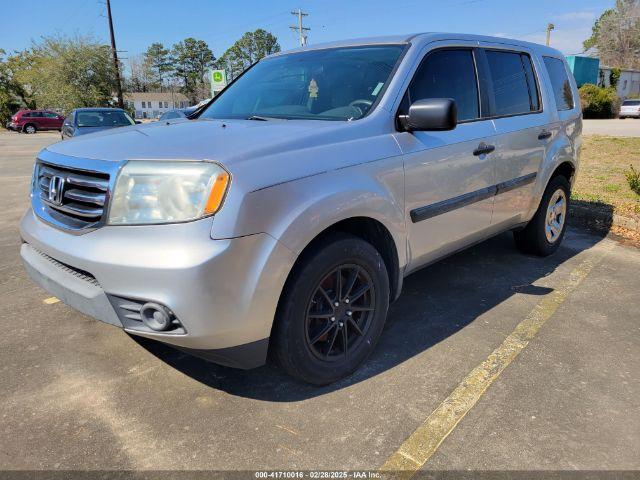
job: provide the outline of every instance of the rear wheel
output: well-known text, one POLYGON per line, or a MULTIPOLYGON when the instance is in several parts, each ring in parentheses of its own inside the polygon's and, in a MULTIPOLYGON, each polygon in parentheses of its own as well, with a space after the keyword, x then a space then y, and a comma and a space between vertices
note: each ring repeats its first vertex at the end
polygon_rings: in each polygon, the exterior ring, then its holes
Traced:
POLYGON ((566 231, 567 215, 569 210, 570 188, 569 182, 563 175, 552 178, 547 187, 535 215, 523 230, 514 232, 514 238, 517 246, 522 252, 543 256, 552 255, 559 247, 566 231))
POLYGON ((273 352, 280 365, 291 375, 312 384, 321 385, 333 382, 353 372, 372 352, 384 327, 389 301, 389 281, 385 264, 381 256, 373 246, 357 237, 344 234, 338 234, 324 240, 307 252, 288 280, 278 311, 273 338, 273 352))
POLYGON ((27 134, 32 134, 36 133, 36 129, 35 125, 29 124, 28 124, 23 127, 22 131, 27 134))

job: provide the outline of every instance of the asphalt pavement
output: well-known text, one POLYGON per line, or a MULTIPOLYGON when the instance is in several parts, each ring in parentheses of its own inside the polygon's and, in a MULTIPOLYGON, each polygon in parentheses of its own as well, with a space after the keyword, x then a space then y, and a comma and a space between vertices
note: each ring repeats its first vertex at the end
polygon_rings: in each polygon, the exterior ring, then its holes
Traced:
MULTIPOLYGON (((352 377, 322 389, 296 383, 271 365, 247 372, 216 366, 157 343, 132 338, 117 328, 90 319, 59 302, 30 281, 20 263, 18 221, 28 205, 29 183, 34 156, 40 148, 58 139, 55 134, 0 134, 0 199, 4 214, 0 220, 0 380, 0 470, 128 470, 224 470, 301 469, 320 470, 377 469, 401 457, 416 470, 640 470, 640 250, 572 227, 558 253, 544 260, 519 254, 507 233, 407 277, 402 296, 391 306, 390 324, 371 359, 352 377)), ((625 121, 640 128, 640 121, 625 121)))

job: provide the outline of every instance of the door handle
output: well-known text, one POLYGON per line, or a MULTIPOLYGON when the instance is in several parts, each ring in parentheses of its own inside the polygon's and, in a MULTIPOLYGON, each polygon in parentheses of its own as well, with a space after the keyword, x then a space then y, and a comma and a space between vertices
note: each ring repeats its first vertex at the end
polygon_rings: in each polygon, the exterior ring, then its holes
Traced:
POLYGON ((549 139, 552 135, 552 133, 550 131, 544 130, 538 135, 538 139, 540 140, 544 140, 549 139))
POLYGON ((473 151, 473 156, 479 156, 484 154, 488 154, 494 151, 496 147, 492 145, 488 145, 483 142, 473 151))

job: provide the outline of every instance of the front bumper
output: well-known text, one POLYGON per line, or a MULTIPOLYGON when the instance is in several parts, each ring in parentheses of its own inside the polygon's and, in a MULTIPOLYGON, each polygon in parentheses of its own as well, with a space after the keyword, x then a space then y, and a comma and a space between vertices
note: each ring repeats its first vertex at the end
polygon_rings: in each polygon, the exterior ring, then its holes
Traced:
POLYGON ((640 118, 640 112, 638 111, 630 111, 626 112, 622 111, 619 114, 619 118, 640 118))
POLYGON ((21 255, 27 271, 34 281, 65 303, 94 318, 124 328, 127 332, 167 343, 220 363, 241 368, 250 368, 264 363, 269 336, 279 297, 295 257, 294 253, 266 233, 215 241, 210 238, 211 218, 183 224, 146 226, 107 226, 82 235, 67 233, 42 222, 30 208, 22 219, 20 228, 23 241, 21 255), (159 303, 171 309, 184 328, 174 332, 157 332, 123 323, 113 306, 114 298, 128 298, 159 303))

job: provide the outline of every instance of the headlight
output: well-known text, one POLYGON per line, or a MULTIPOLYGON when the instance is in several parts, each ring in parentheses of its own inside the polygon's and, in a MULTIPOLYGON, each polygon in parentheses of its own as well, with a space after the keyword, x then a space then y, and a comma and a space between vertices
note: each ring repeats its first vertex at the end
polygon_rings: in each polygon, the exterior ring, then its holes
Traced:
POLYGON ((109 224, 151 224, 181 222, 193 220, 216 213, 221 205, 229 184, 229 174, 217 164, 206 162, 129 161, 122 169, 118 176, 113 196, 110 202, 109 224))

